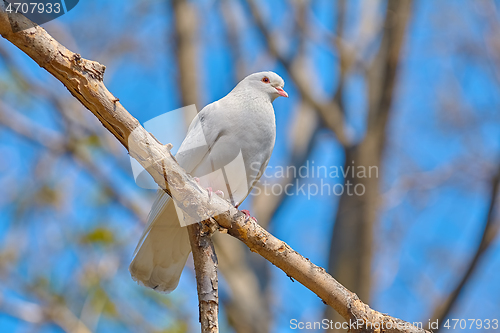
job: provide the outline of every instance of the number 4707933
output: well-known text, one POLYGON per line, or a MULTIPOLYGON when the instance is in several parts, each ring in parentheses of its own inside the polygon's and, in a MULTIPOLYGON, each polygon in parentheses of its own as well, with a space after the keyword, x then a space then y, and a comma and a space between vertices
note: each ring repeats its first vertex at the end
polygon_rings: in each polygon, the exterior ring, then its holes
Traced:
POLYGON ((456 328, 463 329, 488 329, 497 330, 499 326, 499 319, 483 319, 485 320, 477 319, 447 319, 443 326, 448 329, 458 329, 456 328))
POLYGON ((60 13, 61 9, 61 4, 56 2, 55 4, 49 3, 37 3, 17 2, 11 3, 9 2, 5 10, 8 14, 9 13, 36 14, 34 13, 43 14, 43 13, 48 14, 54 13, 56 14, 60 13))

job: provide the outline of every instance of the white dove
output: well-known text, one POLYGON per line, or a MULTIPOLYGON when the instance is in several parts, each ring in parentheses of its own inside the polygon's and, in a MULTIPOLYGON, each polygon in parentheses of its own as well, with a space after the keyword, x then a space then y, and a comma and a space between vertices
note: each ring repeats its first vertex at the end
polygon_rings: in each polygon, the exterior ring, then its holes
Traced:
MULTIPOLYGON (((277 74, 269 71, 251 74, 244 79, 225 97, 203 108, 193 120, 176 156, 178 163, 191 175, 198 178, 201 185, 208 189, 210 195, 214 191, 219 195, 221 191, 236 208, 247 196, 264 171, 269 161, 275 142, 276 128, 274 111, 272 103, 278 96, 289 97, 283 89, 285 81, 277 74)), ((148 217, 148 224, 139 241, 129 268, 132 278, 140 284, 162 292, 172 292, 177 286, 183 269, 191 249, 186 226, 197 221, 186 221, 186 217, 163 190, 159 189, 148 217)))

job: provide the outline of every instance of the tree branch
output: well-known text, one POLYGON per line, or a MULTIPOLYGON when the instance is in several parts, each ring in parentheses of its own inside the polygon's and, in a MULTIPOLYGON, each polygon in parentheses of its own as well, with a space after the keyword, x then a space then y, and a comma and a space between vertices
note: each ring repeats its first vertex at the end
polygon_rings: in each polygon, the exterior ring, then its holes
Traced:
POLYGON ((316 109, 324 122, 333 132, 336 136, 338 141, 344 146, 350 146, 351 144, 350 140, 345 131, 344 121, 344 117, 338 105, 333 101, 329 103, 322 103, 318 102, 311 92, 308 84, 309 80, 303 80, 301 75, 284 56, 281 55, 276 41, 267 29, 256 3, 252 0, 246 0, 252 16, 264 39, 272 56, 274 56, 285 68, 291 77, 305 102, 306 102, 316 109))
MULTIPOLYGON (((199 320, 202 333, 218 333, 218 314, 219 308, 218 293, 217 258, 211 236, 213 232, 201 229, 198 224, 192 224, 187 227, 191 245, 196 276, 199 305, 199 320)), ((188 105, 197 104, 198 100, 196 52, 197 20, 196 12, 193 4, 185 0, 176 0, 172 2, 175 21, 176 56, 178 68, 178 79, 182 100, 182 105, 188 105)), ((189 123, 192 119, 185 119, 189 123)))
POLYGON ((47 130, 41 126, 37 125, 22 115, 8 108, 4 103, 0 101, 0 125, 10 130, 18 135, 35 144, 45 148, 56 156, 66 154, 75 162, 75 164, 85 170, 89 176, 95 179, 97 183, 104 187, 111 198, 124 208, 132 213, 142 224, 146 224, 145 217, 145 211, 141 207, 117 190, 113 181, 103 172, 99 168, 89 156, 88 152, 78 145, 78 139, 73 137, 70 133, 66 132, 67 137, 51 131, 47 130))
POLYGON ((184 209, 185 213, 201 221, 209 221, 214 212, 222 212, 213 217, 220 226, 227 229, 230 234, 242 241, 253 251, 258 253, 315 293, 327 304, 331 306, 347 320, 355 324, 351 332, 373 332, 382 327, 387 332, 427 332, 401 320, 383 314, 372 309, 358 299, 356 295, 348 290, 340 284, 322 268, 317 266, 290 248, 287 244, 273 236, 226 201, 218 196, 208 197, 207 193, 179 166, 170 152, 171 145, 163 146, 132 117, 102 83, 104 66, 98 63, 81 58, 81 56, 70 51, 56 41, 42 28, 37 26, 20 14, 6 14, 3 5, 0 17, 0 34, 28 55, 37 63, 62 82, 77 99, 92 112, 153 177, 156 182, 184 209), (11 22, 20 32, 12 32, 11 22))
MULTIPOLYGON (((375 57, 370 66, 366 78, 368 90, 368 104, 367 127, 363 137, 357 144, 344 150, 344 169, 353 163, 359 166, 364 166, 367 171, 370 167, 383 168, 383 153, 386 146, 386 137, 387 125, 393 102, 398 70, 400 62, 400 54, 411 12, 411 0, 388 0, 384 16, 384 28, 380 37, 381 41, 375 57)), ((373 257, 374 233, 374 226, 377 221, 380 204, 380 180, 377 175, 363 178, 347 174, 344 178, 344 185, 351 184, 355 187, 360 184, 364 190, 363 196, 349 195, 345 190, 339 201, 330 243, 329 260, 329 272, 335 275, 339 281, 358 294, 360 298, 368 302, 371 294, 372 276, 371 266, 373 257)), ((328 317, 331 318, 335 315, 327 309, 328 317)))
POLYGON ((201 229, 198 224, 193 224, 188 226, 189 236, 192 250, 197 283, 197 288, 199 304, 199 319, 201 326, 202 333, 218 333, 218 311, 219 307, 218 296, 218 280, 217 271, 218 263, 211 237, 212 232, 207 232, 201 229))
POLYGON ((483 255, 488 249, 492 243, 497 237, 500 230, 495 224, 494 212, 497 201, 500 184, 500 165, 491 181, 491 184, 488 211, 480 242, 474 255, 466 270, 464 272, 459 282, 452 292, 434 309, 431 322, 438 320, 443 323, 449 315, 452 309, 467 283, 477 268, 483 255))

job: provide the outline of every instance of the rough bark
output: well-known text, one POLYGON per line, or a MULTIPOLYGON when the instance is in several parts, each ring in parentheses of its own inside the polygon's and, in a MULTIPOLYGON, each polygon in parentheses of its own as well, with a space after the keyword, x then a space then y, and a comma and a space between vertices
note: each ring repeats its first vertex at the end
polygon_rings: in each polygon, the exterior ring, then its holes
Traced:
MULTIPOLYGON (((292 249, 287 244, 273 236, 226 201, 216 196, 208 197, 207 193, 179 166, 170 152, 170 145, 164 146, 142 127, 107 89, 102 81, 105 67, 97 62, 87 60, 65 48, 52 38, 43 28, 36 26, 22 15, 4 13, 3 6, 0 15, 0 34, 29 56, 66 86, 70 93, 92 112, 153 177, 155 181, 182 206, 187 214, 199 220, 210 221, 211 215, 221 227, 227 229, 228 233, 242 241, 253 251, 258 253, 315 293, 327 304, 334 308, 348 321, 359 323, 350 330, 356 332, 371 332, 380 331, 380 324, 388 332, 427 332, 395 318, 377 312, 364 303, 354 294, 340 284, 322 268, 315 265, 292 249), (16 33, 12 32, 11 23, 21 30, 16 33), (224 212, 214 216, 214 212, 224 212)), ((208 223, 203 226, 211 229, 212 225, 208 223)))
MULTIPOLYGON (((369 68, 367 79, 368 83, 368 95, 369 105, 366 134, 360 142, 350 147, 345 147, 344 170, 350 170, 344 180, 344 191, 340 199, 334 222, 334 228, 330 248, 329 272, 338 278, 348 288, 356 292, 364 302, 370 302, 371 280, 371 272, 373 245, 373 226, 377 219, 380 202, 379 179, 381 172, 387 125, 394 95, 394 89, 397 76, 400 54, 410 13, 411 1, 389 0, 387 6, 381 44, 378 53, 369 68), (358 177, 359 167, 365 168, 368 177, 358 177), (362 195, 355 194, 356 189, 365 191, 362 195), (368 174, 372 167, 372 175, 368 174), (354 167, 355 172, 351 172, 354 167)), ((327 311, 328 318, 335 318, 333 311, 327 311)))
POLYGON ((200 224, 193 224, 188 226, 189 235, 192 251, 196 276, 199 305, 199 319, 202 333, 218 333, 218 310, 219 306, 218 291, 218 280, 217 271, 218 263, 213 244, 211 240, 211 234, 210 230, 206 231, 201 229, 200 224))
MULTIPOLYGON (((202 333, 218 333, 218 325, 219 300, 218 295, 218 277, 217 272, 218 262, 211 236, 212 232, 208 229, 202 231, 200 225, 195 224, 187 226, 192 250, 196 276, 199 306, 199 320, 202 333)), ((180 85, 182 104, 187 105, 197 104, 198 100, 196 54, 197 17, 194 6, 186 0, 174 0, 172 4, 175 19, 176 55, 178 70, 178 81, 180 85)), ((188 123, 192 119, 186 119, 188 123)))

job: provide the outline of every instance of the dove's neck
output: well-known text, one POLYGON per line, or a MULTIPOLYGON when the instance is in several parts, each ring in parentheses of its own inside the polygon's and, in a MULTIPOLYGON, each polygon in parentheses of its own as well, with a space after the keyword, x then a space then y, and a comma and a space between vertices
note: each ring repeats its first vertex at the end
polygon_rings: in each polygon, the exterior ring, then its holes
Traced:
POLYGON ((260 101, 260 102, 272 104, 275 98, 274 96, 270 96, 268 93, 255 88, 250 86, 243 81, 238 84, 230 93, 228 96, 230 95, 236 98, 247 101, 251 101, 255 102, 260 101))

